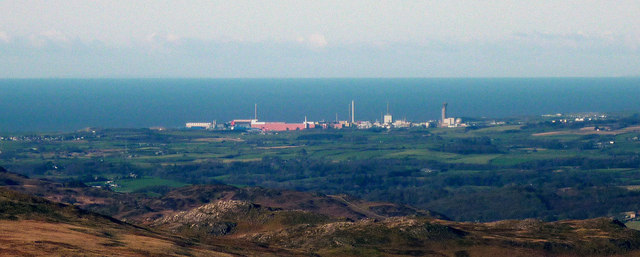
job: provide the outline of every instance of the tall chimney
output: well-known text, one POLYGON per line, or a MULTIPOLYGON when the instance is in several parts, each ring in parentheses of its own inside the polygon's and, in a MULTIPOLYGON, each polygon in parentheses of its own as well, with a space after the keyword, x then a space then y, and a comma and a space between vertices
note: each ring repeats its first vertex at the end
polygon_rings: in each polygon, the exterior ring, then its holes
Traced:
POLYGON ((354 104, 355 106, 354 100, 352 100, 351 107, 351 123, 355 123, 355 108, 354 104))
POLYGON ((445 103, 447 102, 443 103, 442 110, 442 117, 441 121, 443 125, 445 123, 446 115, 447 103, 445 103))
POLYGON ((257 120, 257 102, 254 106, 254 119, 257 120))

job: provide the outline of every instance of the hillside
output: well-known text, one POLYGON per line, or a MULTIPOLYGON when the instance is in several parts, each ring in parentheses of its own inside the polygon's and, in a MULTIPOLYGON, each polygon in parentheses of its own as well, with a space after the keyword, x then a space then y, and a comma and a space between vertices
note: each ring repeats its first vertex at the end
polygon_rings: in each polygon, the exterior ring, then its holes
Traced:
MULTIPOLYGON (((223 241, 213 244, 204 245, 185 238, 125 223, 110 217, 83 210, 67 204, 57 203, 41 198, 20 193, 0 187, 0 243, 0 256, 68 256, 72 255, 93 256, 221 256, 252 255, 259 247, 239 241, 230 243, 223 241)), ((291 255, 285 251, 279 250, 275 251, 260 249, 260 255, 271 255, 276 256, 291 255)))
POLYGON ((250 202, 259 206, 266 206, 280 210, 286 210, 307 211, 337 219, 357 220, 367 218, 380 218, 411 215, 444 218, 444 216, 429 211, 416 209, 408 206, 389 203, 375 202, 369 202, 343 195, 327 195, 314 193, 260 188, 241 188, 225 185, 195 185, 175 189, 159 197, 150 197, 144 194, 124 193, 119 193, 99 188, 88 187, 81 184, 67 184, 44 180, 34 179, 4 170, 0 170, 0 185, 17 191, 42 197, 54 201, 68 203, 92 211, 120 219, 133 221, 139 223, 145 223, 167 213, 178 211, 184 211, 213 202, 220 200, 236 200, 250 202))
POLYGON ((506 221, 491 223, 464 223, 416 218, 400 218, 396 217, 380 221, 374 220, 365 220, 357 222, 338 222, 314 225, 300 225, 283 230, 246 236, 251 240, 289 249, 304 249, 324 256, 345 255, 378 256, 398 255, 403 256, 608 256, 612 255, 629 256, 636 256, 640 253, 637 249, 640 245, 640 232, 628 230, 620 223, 607 219, 600 219, 546 223, 535 220, 513 221, 506 221))
POLYGON ((533 219, 478 223, 458 222, 445 220, 440 216, 406 206, 384 203, 373 203, 347 197, 259 188, 240 188, 222 185, 190 186, 173 190, 160 197, 150 197, 140 194, 123 194, 101 189, 32 179, 0 169, 0 253, 21 256, 27 255, 142 256, 361 256, 617 256, 637 256, 640 252, 640 232, 627 228, 618 221, 607 218, 545 222, 533 219), (115 217, 127 217, 127 223, 86 209, 109 210, 116 213, 115 217), (72 200, 76 206, 60 203, 13 190, 43 195, 50 199, 72 200))

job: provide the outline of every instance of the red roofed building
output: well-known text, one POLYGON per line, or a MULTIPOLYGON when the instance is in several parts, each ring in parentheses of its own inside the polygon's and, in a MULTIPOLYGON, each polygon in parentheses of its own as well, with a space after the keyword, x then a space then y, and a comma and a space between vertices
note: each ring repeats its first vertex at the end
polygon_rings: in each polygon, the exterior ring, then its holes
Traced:
POLYGON ((302 130, 306 127, 304 123, 296 123, 274 122, 263 122, 265 123, 259 122, 261 123, 255 123, 251 124, 251 127, 254 128, 260 129, 264 131, 285 131, 298 130, 302 130))

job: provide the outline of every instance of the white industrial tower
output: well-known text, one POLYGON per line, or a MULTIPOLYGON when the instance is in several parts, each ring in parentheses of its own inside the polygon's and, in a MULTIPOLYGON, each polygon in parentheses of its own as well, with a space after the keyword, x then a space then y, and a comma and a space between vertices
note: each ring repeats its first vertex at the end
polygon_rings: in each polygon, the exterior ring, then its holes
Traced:
POLYGON ((355 123, 355 105, 354 100, 352 100, 351 107, 351 123, 355 123))

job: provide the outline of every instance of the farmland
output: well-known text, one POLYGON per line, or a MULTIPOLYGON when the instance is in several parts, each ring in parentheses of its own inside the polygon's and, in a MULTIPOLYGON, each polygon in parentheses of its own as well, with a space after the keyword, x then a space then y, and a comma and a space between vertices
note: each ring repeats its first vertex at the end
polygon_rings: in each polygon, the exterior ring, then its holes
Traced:
POLYGON ((1 136, 5 139, 0 142, 0 165, 33 177, 107 188, 120 192, 137 192, 158 195, 172 188, 193 184, 229 184, 239 186, 257 186, 319 192, 332 194, 345 193, 370 200, 396 202, 439 211, 455 220, 478 221, 533 217, 549 220, 614 216, 622 212, 640 210, 640 192, 632 189, 640 185, 640 132, 636 129, 637 115, 581 124, 557 124, 542 120, 514 120, 503 125, 459 128, 419 128, 388 130, 358 130, 354 129, 326 130, 317 129, 268 134, 233 131, 123 129, 93 129, 64 133, 37 133, 1 136), (614 133, 584 133, 597 126, 613 128, 614 133), (596 209, 586 207, 601 202, 596 209))

